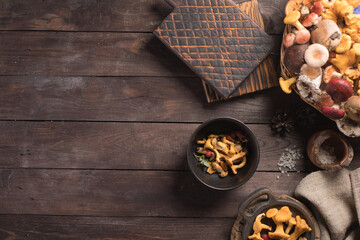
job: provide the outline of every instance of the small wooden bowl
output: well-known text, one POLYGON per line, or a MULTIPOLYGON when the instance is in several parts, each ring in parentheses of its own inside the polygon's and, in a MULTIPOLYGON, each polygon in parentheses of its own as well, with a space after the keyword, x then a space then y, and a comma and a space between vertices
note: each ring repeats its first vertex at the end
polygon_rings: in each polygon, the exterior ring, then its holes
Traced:
POLYGON ((353 158, 354 153, 352 147, 344 136, 337 132, 332 130, 323 130, 312 135, 307 144, 307 153, 309 158, 314 165, 322 169, 328 170, 333 169, 340 169, 344 167, 349 165, 353 158), (328 149, 332 148, 335 156, 335 160, 330 163, 326 163, 320 159, 325 156, 321 156, 321 152, 326 148, 328 149))

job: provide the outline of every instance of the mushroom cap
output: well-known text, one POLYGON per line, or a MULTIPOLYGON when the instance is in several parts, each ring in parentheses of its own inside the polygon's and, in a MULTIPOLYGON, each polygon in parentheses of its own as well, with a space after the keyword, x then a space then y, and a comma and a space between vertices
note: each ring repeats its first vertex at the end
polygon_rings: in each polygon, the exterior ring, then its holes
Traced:
POLYGON ((296 10, 297 11, 292 11, 289 13, 288 13, 284 19, 284 23, 287 24, 293 24, 298 21, 301 16, 301 13, 300 12, 296 10))
POLYGON ((347 117, 355 121, 360 121, 360 96, 352 96, 346 101, 344 106, 347 117))
POLYGON ((306 27, 311 27, 319 18, 319 16, 315 13, 311 13, 302 21, 302 25, 306 27))
POLYGON ((266 217, 268 218, 271 218, 275 216, 278 212, 278 209, 274 208, 269 209, 266 213, 266 217))
POLYGON ((336 57, 331 59, 330 62, 339 69, 340 73, 344 74, 344 73, 348 68, 353 66, 356 62, 357 61, 356 54, 356 50, 352 48, 344 54, 336 54, 336 57))
POLYGON ((301 14, 301 16, 307 16, 310 12, 310 8, 308 6, 304 5, 302 5, 299 10, 299 11, 301 14))
POLYGON ((296 219, 292 217, 289 221, 289 224, 295 225, 296 223, 296 219))
POLYGON ((315 68, 320 67, 322 67, 328 61, 329 57, 329 52, 326 47, 320 44, 315 43, 315 44, 310 45, 305 52, 305 55, 304 55, 306 63, 310 66, 315 68))
POLYGON ((285 50, 283 62, 287 69, 293 74, 299 74, 301 66, 305 63, 304 54, 309 45, 307 44, 302 44, 300 45, 294 45, 290 47, 285 50))
POLYGON ((334 4, 336 0, 322 0, 320 1, 323 6, 327 8, 330 8, 333 4, 334 6, 334 4))
POLYGON ((314 43, 319 43, 323 45, 331 51, 335 49, 340 43, 341 39, 341 32, 339 28, 335 22, 331 20, 327 19, 323 20, 321 20, 316 26, 316 27, 311 33, 311 41, 314 43))
POLYGON ((294 33, 290 33, 286 35, 283 40, 283 44, 285 48, 288 48, 292 46, 293 44, 294 46, 296 35, 294 33))
POLYGON ((356 56, 360 56, 360 43, 354 43, 352 47, 353 50, 354 48, 355 54, 356 56))
POLYGON ((310 8, 310 12, 319 15, 323 12, 324 8, 321 2, 322 1, 319 1, 315 2, 313 6, 310 8))
POLYGON ((302 29, 298 31, 296 35, 295 42, 299 44, 304 44, 308 42, 309 42, 311 34, 310 34, 309 30, 306 29, 302 29))
POLYGON ((338 70, 332 65, 327 66, 324 70, 323 75, 323 80, 326 84, 330 82, 330 81, 333 77, 334 72, 335 73, 338 73, 338 70))
POLYGON ((339 45, 335 48, 335 52, 341 54, 339 53, 344 53, 348 51, 349 50, 350 50, 352 43, 351 37, 347 34, 342 34, 341 40, 339 45))
POLYGON ((288 206, 285 206, 281 208, 278 212, 275 217, 276 221, 281 222, 288 222, 292 217, 292 213, 289 208, 288 206))
POLYGON ((300 10, 301 6, 305 6, 304 5, 310 8, 313 3, 313 0, 289 0, 286 5, 285 8, 285 15, 287 15, 292 11, 296 10, 300 10))
POLYGON ((311 79, 315 79, 322 75, 322 71, 321 67, 315 67, 315 68, 308 65, 309 64, 305 64, 301 67, 300 72, 301 75, 305 75, 311 79))
POLYGON ((280 76, 279 83, 281 88, 285 93, 290 94, 292 92, 291 85, 295 83, 296 83, 296 77, 292 77, 292 78, 286 80, 281 77, 280 76))

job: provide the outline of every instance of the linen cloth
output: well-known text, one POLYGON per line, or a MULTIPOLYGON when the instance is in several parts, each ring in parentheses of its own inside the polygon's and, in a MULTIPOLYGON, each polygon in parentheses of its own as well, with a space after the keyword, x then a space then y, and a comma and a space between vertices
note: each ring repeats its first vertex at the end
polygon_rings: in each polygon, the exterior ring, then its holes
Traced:
POLYGON ((295 195, 297 199, 309 205, 319 225, 321 233, 320 240, 360 240, 360 228, 359 224, 360 220, 360 168, 352 171, 344 169, 333 171, 318 171, 310 174, 303 179, 298 185, 295 191, 295 195))

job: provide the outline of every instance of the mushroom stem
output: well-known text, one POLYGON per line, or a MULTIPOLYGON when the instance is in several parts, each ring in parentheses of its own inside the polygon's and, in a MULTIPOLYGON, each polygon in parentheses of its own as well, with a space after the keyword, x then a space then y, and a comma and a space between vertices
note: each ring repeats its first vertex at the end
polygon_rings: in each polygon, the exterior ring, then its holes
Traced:
POLYGON ((298 21, 296 21, 293 25, 299 30, 305 29, 305 27, 298 21))
POLYGON ((296 224, 296 219, 295 218, 291 218, 288 223, 288 225, 285 231, 286 234, 290 234, 289 233, 294 225, 296 224))

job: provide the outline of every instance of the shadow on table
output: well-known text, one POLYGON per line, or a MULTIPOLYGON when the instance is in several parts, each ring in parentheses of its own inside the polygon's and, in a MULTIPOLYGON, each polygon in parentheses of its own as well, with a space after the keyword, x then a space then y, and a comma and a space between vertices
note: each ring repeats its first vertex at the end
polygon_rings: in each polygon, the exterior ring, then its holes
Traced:
POLYGON ((226 204, 226 201, 232 193, 232 190, 224 191, 215 190, 208 187, 204 185, 195 178, 189 170, 185 172, 179 172, 174 182, 173 191, 174 196, 177 200, 177 207, 180 209, 184 216, 205 217, 209 217, 214 216, 218 217, 222 215, 219 213, 219 209, 223 208, 223 205, 226 204))

